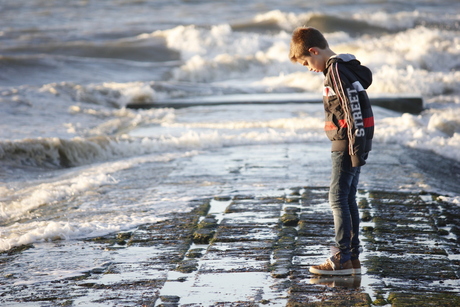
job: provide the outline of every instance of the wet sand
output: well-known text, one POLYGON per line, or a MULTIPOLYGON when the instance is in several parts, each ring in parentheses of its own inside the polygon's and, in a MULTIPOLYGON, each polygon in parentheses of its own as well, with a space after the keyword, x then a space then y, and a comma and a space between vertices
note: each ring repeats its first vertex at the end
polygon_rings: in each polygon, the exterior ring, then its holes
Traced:
MULTIPOLYGON (((442 164, 429 168, 426 162, 435 159, 432 155, 394 146, 376 147, 373 157, 363 171, 358 199, 361 213, 361 237, 364 251, 361 257, 363 275, 339 277, 319 277, 308 272, 309 266, 323 262, 328 255, 333 236, 332 216, 327 201, 327 185, 330 166, 324 145, 306 147, 300 144, 285 144, 277 146, 251 146, 226 149, 191 158, 176 173, 181 179, 188 174, 189 182, 183 184, 193 194, 193 185, 206 184, 214 187, 215 193, 190 201, 192 211, 171 214, 164 221, 101 237, 89 239, 46 242, 18 247, 0 255, 0 302, 2 306, 456 306, 460 305, 460 206, 442 202, 433 191, 443 188, 448 192, 458 187, 454 173, 447 179, 445 174, 459 166, 455 163, 442 172, 442 164), (70 263, 75 254, 98 254, 107 261, 84 272, 71 276, 59 275, 31 285, 21 280, 12 272, 14 267, 44 258, 50 253, 59 254, 70 263), (207 169, 196 169, 193 165, 205 165, 196 159, 207 160, 207 169), (418 159, 408 159, 415 154, 418 159)), ((175 177, 173 172, 168 178, 173 183, 175 177)))

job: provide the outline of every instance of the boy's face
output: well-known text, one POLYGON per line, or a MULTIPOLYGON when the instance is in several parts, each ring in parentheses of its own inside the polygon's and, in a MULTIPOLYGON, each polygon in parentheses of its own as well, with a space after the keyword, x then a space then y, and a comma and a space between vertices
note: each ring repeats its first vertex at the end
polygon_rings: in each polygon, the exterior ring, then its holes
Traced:
POLYGON ((297 59, 297 62, 304 66, 308 67, 310 71, 319 72, 323 72, 325 68, 326 64, 326 62, 322 54, 318 48, 309 48, 310 56, 302 56, 297 59))

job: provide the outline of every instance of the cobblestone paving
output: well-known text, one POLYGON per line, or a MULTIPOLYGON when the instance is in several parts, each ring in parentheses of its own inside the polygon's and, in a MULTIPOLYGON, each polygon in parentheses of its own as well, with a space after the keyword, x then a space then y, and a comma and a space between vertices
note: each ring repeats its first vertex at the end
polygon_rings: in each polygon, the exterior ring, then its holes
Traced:
POLYGON ((252 195, 220 196, 195 200, 193 212, 173 214, 169 220, 143 226, 133 230, 85 241, 47 243, 23 246, 1 254, 0 300, 1 306, 460 306, 460 207, 438 201, 435 195, 360 191, 359 202, 362 218, 363 276, 322 277, 309 274, 309 266, 323 262, 328 255, 333 235, 332 217, 327 200, 327 188, 298 187, 279 191, 269 198, 252 195), (76 249, 100 249, 101 253, 108 253, 112 260, 77 276, 30 285, 14 283, 15 276, 8 273, 8 262, 15 257, 26 256, 46 247, 49 251, 60 244, 73 244, 76 249))

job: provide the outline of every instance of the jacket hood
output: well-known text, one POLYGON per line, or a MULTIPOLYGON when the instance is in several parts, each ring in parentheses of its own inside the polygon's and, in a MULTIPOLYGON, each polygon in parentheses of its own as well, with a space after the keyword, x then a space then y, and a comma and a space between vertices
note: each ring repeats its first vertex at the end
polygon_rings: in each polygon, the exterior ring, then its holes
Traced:
POLYGON ((365 89, 366 89, 371 85, 372 81, 372 74, 370 70, 365 66, 361 65, 360 61, 358 61, 354 55, 350 54, 339 54, 334 56, 333 56, 327 61, 326 68, 324 72, 325 75, 331 64, 336 63, 336 62, 345 64, 350 72, 352 73, 365 89))

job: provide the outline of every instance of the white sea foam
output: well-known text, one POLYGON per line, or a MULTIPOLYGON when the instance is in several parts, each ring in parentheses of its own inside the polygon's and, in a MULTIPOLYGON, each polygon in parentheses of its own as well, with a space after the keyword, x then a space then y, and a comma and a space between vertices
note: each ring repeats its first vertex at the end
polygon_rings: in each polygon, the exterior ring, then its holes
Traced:
MULTIPOLYGON (((192 152, 170 153, 140 157, 109 163, 105 163, 69 170, 60 171, 47 180, 39 179, 28 182, 28 186, 13 190, 3 191, 2 200, 0 204, 1 221, 10 225, 1 231, 0 251, 8 250, 12 247, 35 242, 80 238, 97 236, 134 227, 139 224, 152 223, 161 220, 161 205, 157 203, 164 200, 160 197, 142 201, 136 191, 139 202, 125 204, 121 212, 114 208, 120 208, 121 193, 115 203, 107 203, 100 200, 102 198, 98 191, 102 187, 116 186, 118 182, 111 174, 146 163, 158 162, 165 163, 180 157, 194 156, 197 152, 192 152), (86 201, 74 208, 65 206, 70 199, 77 197, 86 201), (150 210, 146 211, 144 201, 156 206, 150 210), (15 220, 22 220, 17 224, 15 220)), ((178 204, 180 202, 185 204, 189 199, 180 199, 171 197, 168 202, 177 204, 175 210, 179 211, 185 207, 178 204)), ((167 207, 166 212, 170 212, 171 208, 167 207)))
POLYGON ((452 197, 444 196, 440 196, 439 199, 448 203, 450 203, 460 206, 460 197, 452 197))
POLYGON ((13 199, 13 201, 0 203, 2 220, 13 219, 21 216, 41 206, 49 205, 67 198, 72 195, 80 194, 82 192, 98 186, 113 183, 113 179, 108 174, 99 174, 99 169, 97 173, 86 173, 78 174, 74 177, 55 180, 51 182, 40 183, 20 190, 8 193, 8 198, 13 199))
POLYGON ((143 216, 139 217, 133 216, 126 216, 125 220, 114 215, 109 219, 105 220, 101 218, 95 219, 91 221, 84 221, 80 220, 74 221, 42 221, 38 222, 24 223, 16 228, 14 227, 9 227, 8 231, 2 232, 2 237, 0 240, 0 251, 10 250, 13 247, 38 242, 64 240, 100 236, 115 232, 132 228, 140 224, 153 223, 163 219, 157 216, 143 216))
POLYGON ((74 100, 87 103, 104 106, 120 108, 125 106, 129 103, 136 103, 151 102, 157 100, 157 95, 148 82, 135 82, 121 83, 109 82, 98 84, 81 85, 72 83, 63 82, 61 83, 46 84, 39 89, 39 92, 46 93, 50 93, 56 96, 60 95, 64 95, 74 100))
MULTIPOLYGON (((376 129, 375 137, 377 142, 390 143, 398 143, 421 149, 431 150, 442 156, 460 161, 460 155, 457 150, 460 146, 460 123, 455 117, 453 120, 451 111, 446 110, 445 112, 437 112, 434 114, 418 115, 404 114, 400 117, 386 118, 376 121, 376 125, 378 129, 376 129)), ((453 114, 458 113, 458 109, 456 109, 453 114)))
MULTIPOLYGON (((166 38, 169 47, 180 51, 185 62, 182 66, 174 71, 173 75, 176 80, 196 82, 212 82, 236 79, 244 73, 244 79, 255 81, 251 84, 259 86, 266 85, 267 89, 276 90, 277 86, 302 88, 307 91, 314 91, 320 79, 313 77, 311 73, 299 74, 299 72, 305 71, 302 67, 291 64, 288 58, 290 34, 283 31, 276 35, 259 34, 255 33, 248 34, 232 31, 229 25, 219 25, 209 29, 192 26, 182 26, 169 30, 156 32, 151 35, 160 35, 166 38)), ((350 52, 355 54, 362 63, 370 67, 374 73, 374 83, 370 91, 376 93, 416 93, 426 95, 438 95, 458 88, 459 72, 451 69, 460 65, 460 42, 456 33, 448 30, 433 29, 422 26, 400 32, 374 37, 366 37, 359 39, 352 39, 344 32, 329 33, 325 35, 336 52, 350 52)), ((272 12, 265 18, 271 18, 281 12, 272 12)))

